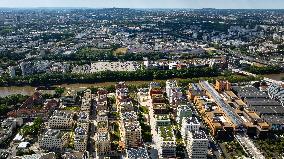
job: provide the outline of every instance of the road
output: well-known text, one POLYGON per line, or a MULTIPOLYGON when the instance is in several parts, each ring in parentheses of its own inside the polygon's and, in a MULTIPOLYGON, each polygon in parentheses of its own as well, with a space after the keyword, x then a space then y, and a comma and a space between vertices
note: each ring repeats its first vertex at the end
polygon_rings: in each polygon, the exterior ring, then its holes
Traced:
POLYGON ((241 146, 242 146, 249 156, 250 156, 254 159, 265 159, 265 158, 262 154, 255 146, 251 139, 245 135, 243 135, 237 134, 239 135, 235 135, 236 140, 238 141, 241 146))
POLYGON ((146 98, 144 102, 140 102, 140 105, 149 108, 149 112, 150 122, 152 138, 152 143, 150 145, 151 148, 150 153, 150 157, 153 159, 157 159, 158 157, 158 149, 157 145, 158 139, 158 134, 156 130, 156 121, 154 117, 154 112, 153 108, 152 101, 149 97, 147 100, 146 98))

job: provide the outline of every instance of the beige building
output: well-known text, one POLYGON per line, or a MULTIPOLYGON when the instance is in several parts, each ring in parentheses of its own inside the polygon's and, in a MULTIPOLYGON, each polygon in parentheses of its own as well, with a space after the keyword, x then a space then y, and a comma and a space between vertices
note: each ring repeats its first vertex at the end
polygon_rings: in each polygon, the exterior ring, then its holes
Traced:
POLYGON ((78 114, 77 127, 81 127, 85 129, 87 131, 89 131, 89 125, 90 123, 89 118, 89 114, 86 112, 81 112, 78 114))
POLYGON ((96 148, 97 153, 99 156, 108 155, 111 149, 111 145, 109 132, 99 132, 101 133, 97 133, 96 148))
POLYGON ((67 132, 65 132, 55 129, 48 129, 43 135, 39 136, 39 147, 44 148, 42 149, 55 150, 62 150, 69 142, 69 135, 71 135, 67 132))
POLYGON ((126 147, 129 148, 136 148, 140 146, 141 146, 141 129, 140 125, 138 121, 134 121, 136 122, 127 122, 124 124, 125 132, 126 147))
POLYGON ((51 129, 68 129, 72 128, 74 122, 73 117, 73 113, 72 113, 65 111, 61 111, 55 110, 53 114, 50 118, 48 122, 48 127, 51 129))

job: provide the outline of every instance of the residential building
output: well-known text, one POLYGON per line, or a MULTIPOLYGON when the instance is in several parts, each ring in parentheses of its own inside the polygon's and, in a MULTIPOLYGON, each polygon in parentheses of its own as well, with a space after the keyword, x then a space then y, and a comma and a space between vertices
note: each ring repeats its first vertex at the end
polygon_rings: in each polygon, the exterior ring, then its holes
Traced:
POLYGON ((223 91, 227 91, 231 90, 231 83, 228 81, 216 80, 215 87, 215 88, 218 92, 223 91))
POLYGON ((197 131, 193 132, 189 132, 187 139, 187 145, 186 147, 188 155, 190 159, 207 159, 208 147, 209 141, 207 136, 204 131, 197 131))
POLYGON ((124 124, 125 132, 125 137, 126 147, 129 148, 136 148, 140 146, 141 146, 142 138, 141 134, 141 130, 140 123, 137 121, 133 122, 127 122, 124 124))
POLYGON ((56 154, 54 152, 50 152, 48 153, 41 153, 28 155, 18 156, 12 157, 12 159, 56 159, 56 154))
POLYGON ((159 114, 154 116, 156 120, 156 127, 163 126, 170 126, 171 124, 170 116, 167 114, 159 114))
POLYGON ((78 114, 77 125, 79 127, 81 127, 87 131, 89 131, 89 125, 90 123, 89 118, 89 114, 85 112, 81 112, 78 114))
POLYGON ((172 104, 178 104, 178 103, 182 96, 181 88, 179 87, 178 86, 176 81, 167 80, 166 83, 166 93, 169 100, 169 103, 172 104))
POLYGON ((171 126, 165 126, 163 127, 158 127, 158 137, 159 137, 157 142, 158 152, 159 156, 162 158, 167 158, 176 157, 176 142, 173 130, 171 126))
POLYGON ((126 158, 127 159, 146 159, 150 158, 148 154, 147 149, 142 147, 140 147, 135 149, 133 148, 127 149, 126 158))
POLYGON ((86 151, 88 142, 87 143, 88 139, 88 135, 87 132, 84 128, 80 127, 78 127, 75 129, 74 144, 74 148, 76 151, 80 151, 82 152, 86 151))
POLYGON ((40 147, 44 149, 51 150, 61 150, 67 145, 68 145, 70 139, 69 138, 70 135, 69 132, 65 132, 57 129, 48 129, 45 133, 39 136, 39 141, 38 139, 39 145, 40 147))
POLYGON ((176 117, 177 115, 176 119, 177 123, 181 124, 182 123, 182 119, 185 118, 191 117, 192 115, 192 110, 190 106, 188 105, 178 105, 177 109, 177 113, 176 117))
POLYGON ((2 143, 10 137, 11 137, 13 133, 15 130, 17 124, 16 120, 12 119, 8 119, 10 118, 7 119, 2 122, 1 121, 0 128, 0 143, 2 143))
POLYGON ((67 111, 63 111, 55 110, 53 114, 50 118, 48 122, 48 127, 52 129, 71 129, 74 123, 73 117, 73 113, 67 111))
POLYGON ((97 132, 96 147, 96 151, 99 156, 101 156, 108 155, 111 149, 111 145, 110 136, 108 132, 99 132, 98 134, 97 132))
POLYGON ((191 117, 187 118, 183 118, 181 126, 181 136, 182 134, 183 138, 186 138, 187 137, 189 132, 196 131, 198 131, 200 127, 200 123, 196 117, 191 117))

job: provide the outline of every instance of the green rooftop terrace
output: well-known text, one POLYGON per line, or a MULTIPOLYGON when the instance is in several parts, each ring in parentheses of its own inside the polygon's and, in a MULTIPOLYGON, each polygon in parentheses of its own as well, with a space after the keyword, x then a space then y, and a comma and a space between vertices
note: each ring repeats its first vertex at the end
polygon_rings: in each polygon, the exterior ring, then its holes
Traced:
POLYGON ((159 131, 160 135, 163 139, 163 141, 174 141, 174 135, 173 130, 171 126, 161 126, 163 127, 159 127, 159 131))

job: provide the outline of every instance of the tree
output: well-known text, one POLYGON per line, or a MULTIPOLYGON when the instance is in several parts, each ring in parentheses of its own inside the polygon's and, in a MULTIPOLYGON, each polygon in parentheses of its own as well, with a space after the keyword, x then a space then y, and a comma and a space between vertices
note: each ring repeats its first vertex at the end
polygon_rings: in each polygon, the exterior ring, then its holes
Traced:
POLYGON ((60 96, 64 93, 65 89, 64 87, 58 87, 55 89, 55 93, 60 96))

